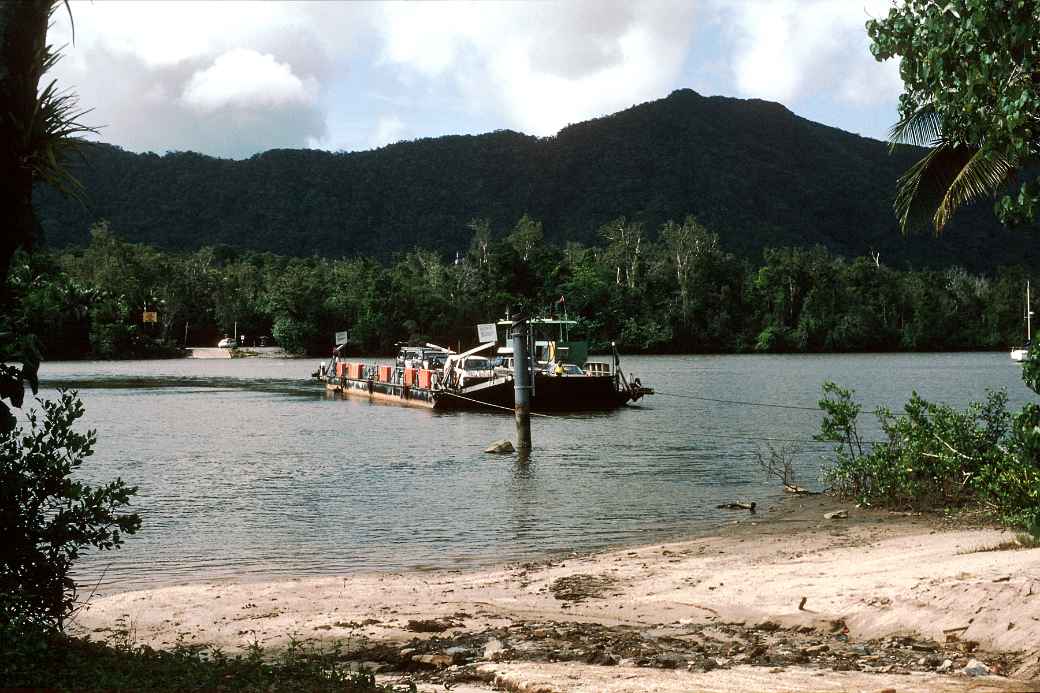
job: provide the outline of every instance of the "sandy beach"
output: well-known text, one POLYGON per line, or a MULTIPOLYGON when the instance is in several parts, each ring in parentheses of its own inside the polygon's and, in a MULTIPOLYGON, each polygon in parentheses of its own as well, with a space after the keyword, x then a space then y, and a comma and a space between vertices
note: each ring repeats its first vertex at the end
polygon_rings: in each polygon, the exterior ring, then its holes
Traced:
POLYGON ((670 691, 1040 691, 1040 549, 992 550, 1015 536, 997 529, 946 525, 934 516, 863 510, 824 496, 794 499, 759 516, 733 510, 724 528, 713 535, 664 544, 480 570, 350 575, 271 582, 211 582, 95 596, 74 625, 79 632, 103 638, 126 621, 136 642, 164 648, 180 640, 235 650, 256 641, 275 648, 292 638, 337 642, 357 665, 378 669, 382 680, 414 680, 425 690, 481 691, 496 690, 549 693, 670 691), (825 512, 847 509, 847 519, 825 519, 825 512))

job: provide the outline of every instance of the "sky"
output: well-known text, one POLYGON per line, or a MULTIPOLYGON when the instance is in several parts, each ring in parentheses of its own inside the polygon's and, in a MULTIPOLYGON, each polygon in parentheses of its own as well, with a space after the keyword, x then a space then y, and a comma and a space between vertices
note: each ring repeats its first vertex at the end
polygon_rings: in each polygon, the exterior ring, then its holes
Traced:
POLYGON ((870 54, 863 23, 885 14, 892 0, 743 0, 511 2, 284 2, 80 0, 71 4, 75 36, 64 8, 56 13, 48 40, 65 54, 50 76, 79 95, 81 107, 93 109, 82 121, 100 127, 100 139, 133 151, 191 151, 239 159, 273 148, 316 148, 337 151, 368 150, 403 140, 508 129, 538 136, 551 136, 566 125, 609 114, 686 87, 702 94, 777 101, 802 117, 880 140, 895 120, 901 85, 896 62, 877 63, 870 54))

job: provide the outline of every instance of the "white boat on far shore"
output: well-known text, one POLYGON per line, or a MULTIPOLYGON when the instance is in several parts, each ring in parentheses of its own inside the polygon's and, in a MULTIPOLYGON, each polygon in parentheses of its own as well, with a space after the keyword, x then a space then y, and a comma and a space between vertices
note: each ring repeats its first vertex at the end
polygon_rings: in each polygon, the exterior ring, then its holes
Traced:
POLYGON ((1026 295, 1026 303, 1025 316, 1027 327, 1027 339, 1024 345, 1020 347, 1013 347, 1010 352, 1010 357, 1013 361, 1022 362, 1026 360, 1028 356, 1028 352, 1031 345, 1031 317, 1034 313, 1031 309, 1030 294, 1030 285, 1027 280, 1026 295))

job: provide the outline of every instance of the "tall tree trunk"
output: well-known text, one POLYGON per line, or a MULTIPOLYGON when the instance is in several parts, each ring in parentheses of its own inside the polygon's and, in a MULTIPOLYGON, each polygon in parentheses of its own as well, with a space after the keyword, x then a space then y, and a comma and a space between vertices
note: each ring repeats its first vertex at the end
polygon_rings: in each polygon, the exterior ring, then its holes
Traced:
POLYGON ((19 247, 30 247, 35 235, 36 222, 32 207, 33 174, 30 159, 33 148, 30 134, 46 43, 46 35, 51 4, 50 0, 0 0, 0 228, 0 291, 6 292, 6 282, 12 256, 19 247))

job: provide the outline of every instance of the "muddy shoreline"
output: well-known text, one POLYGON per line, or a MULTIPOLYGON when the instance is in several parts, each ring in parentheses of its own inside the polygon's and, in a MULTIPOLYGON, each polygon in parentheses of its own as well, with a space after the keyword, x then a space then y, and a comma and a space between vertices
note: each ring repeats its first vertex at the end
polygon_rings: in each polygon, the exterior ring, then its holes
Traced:
POLYGON ((990 551, 1014 536, 998 529, 951 524, 935 516, 862 510, 825 496, 795 497, 768 512, 718 511, 733 520, 716 533, 674 542, 544 560, 469 572, 441 571, 359 575, 250 583, 205 583, 135 591, 95 598, 75 624, 80 632, 103 638, 129 623, 137 642, 162 647, 184 640, 234 650, 255 642, 276 648, 292 638, 337 645, 352 666, 376 669, 390 680, 413 680, 424 690, 502 690, 578 693, 583 691, 778 690, 1038 690, 1040 673, 1040 549, 990 551), (846 519, 824 519, 826 512, 847 509, 846 519))

